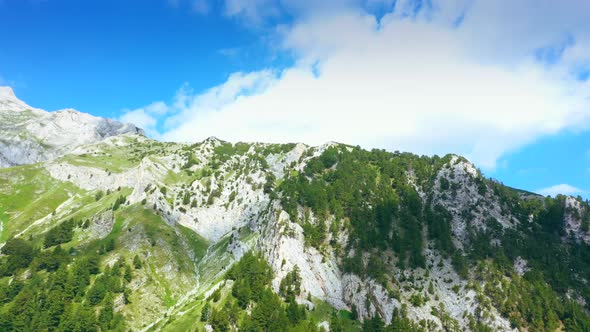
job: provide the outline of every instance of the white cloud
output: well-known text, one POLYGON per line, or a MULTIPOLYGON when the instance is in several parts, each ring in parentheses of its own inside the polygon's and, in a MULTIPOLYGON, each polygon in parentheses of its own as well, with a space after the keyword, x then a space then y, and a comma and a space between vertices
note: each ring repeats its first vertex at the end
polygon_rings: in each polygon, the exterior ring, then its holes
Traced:
MULTIPOLYGON (((465 17, 463 31, 472 40, 477 40, 481 53, 490 52, 494 56, 504 55, 513 56, 524 56, 532 49, 549 46, 561 43, 566 39, 573 38, 576 46, 587 44, 590 33, 590 27, 587 14, 590 10, 590 2, 585 0, 565 0, 557 2, 552 0, 532 0, 518 1, 506 0, 484 1, 474 1, 465 17)), ((586 53, 585 56, 587 60, 590 53, 586 53)))
POLYGON ((132 123, 144 129, 148 135, 155 138, 159 138, 160 135, 157 129, 158 119, 163 116, 172 111, 172 108, 168 106, 163 102, 158 101, 150 104, 142 108, 131 110, 123 110, 123 115, 118 119, 125 123, 132 123))
POLYGON ((145 107, 144 107, 147 113, 158 115, 162 115, 170 111, 170 109, 165 103, 160 101, 161 102, 155 102, 145 107))
POLYGON ((554 197, 559 194, 568 195, 576 195, 585 193, 586 191, 567 184, 560 184, 549 187, 537 190, 536 192, 544 196, 550 196, 554 197))
MULTIPOLYGON (((484 168, 491 169, 502 155, 532 142, 540 137, 568 129, 586 129, 590 106, 588 101, 590 84, 572 79, 569 66, 574 60, 578 66, 585 61, 585 31, 576 8, 562 9, 560 4, 544 0, 541 7, 518 5, 505 1, 491 2, 456 0, 452 1, 433 1, 433 8, 425 8, 413 17, 407 8, 409 1, 398 1, 397 10, 378 21, 375 16, 360 10, 338 11, 299 18, 294 25, 282 32, 281 47, 294 54, 297 60, 295 65, 282 71, 267 70, 232 74, 225 83, 196 95, 185 86, 177 93, 173 115, 166 119, 162 137, 169 140, 196 141, 212 135, 233 141, 303 142, 313 144, 335 141, 357 145, 430 154, 459 153, 467 156, 484 168), (574 43, 564 53, 568 58, 552 66, 537 62, 532 55, 536 49, 552 45, 567 33, 574 35, 574 43), (539 17, 553 10, 555 15, 545 19, 539 17), (456 26, 458 17, 464 17, 461 26, 456 26)), ((257 11, 245 7, 246 3, 236 0, 226 2, 229 14, 260 15, 257 11)))
POLYGON ((146 130, 156 126, 157 122, 156 118, 149 114, 142 108, 138 109, 127 111, 120 117, 120 121, 127 123, 132 123, 142 128, 146 129, 146 130))
MULTIPOLYGON (((240 100, 249 96, 259 94, 265 91, 274 78, 273 71, 261 71, 253 73, 233 73, 224 84, 212 88, 200 94, 194 95, 189 87, 185 86, 178 91, 175 97, 174 107, 177 114, 166 119, 165 124, 165 128, 169 130, 163 137, 172 140, 191 140, 190 138, 192 129, 190 124, 197 122, 205 121, 215 115, 219 110, 240 100)), ((215 136, 214 134, 202 137, 215 136)), ((221 136, 218 132, 217 136, 221 136)))

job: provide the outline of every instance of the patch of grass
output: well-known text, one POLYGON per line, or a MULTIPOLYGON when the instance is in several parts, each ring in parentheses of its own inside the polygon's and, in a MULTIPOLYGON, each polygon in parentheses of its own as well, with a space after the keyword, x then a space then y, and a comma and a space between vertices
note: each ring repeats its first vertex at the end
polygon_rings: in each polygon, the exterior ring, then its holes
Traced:
POLYGON ((224 276, 224 273, 220 273, 222 269, 232 263, 232 259, 233 255, 227 252, 227 247, 228 249, 230 238, 226 237, 216 243, 208 249, 208 254, 199 263, 198 269, 199 269, 202 290, 205 291, 213 285, 222 280, 224 276))
POLYGON ((191 183, 192 181, 195 177, 194 175, 189 175, 186 171, 182 170, 169 170, 165 178, 164 179, 164 183, 168 185, 174 185, 186 183, 191 183))
POLYGON ((15 234, 23 230, 37 220, 46 216, 54 212, 58 206, 67 200, 72 196, 84 193, 84 191, 67 182, 63 182, 53 179, 45 170, 38 166, 34 165, 14 167, 0 170, 0 193, 0 219, 3 225, 2 233, 0 237, 2 243, 15 234))
POLYGON ((140 163, 143 158, 149 157, 153 160, 153 156, 165 154, 169 152, 163 145, 156 142, 146 141, 134 136, 119 137, 120 141, 118 145, 113 145, 106 143, 101 143, 96 145, 92 152, 81 154, 64 156, 60 159, 76 166, 84 166, 102 169, 109 172, 120 173, 136 166, 140 163))
POLYGON ((83 166, 97 168, 116 173, 120 173, 126 170, 134 167, 138 165, 138 163, 133 161, 127 157, 120 150, 114 154, 108 152, 102 153, 98 153, 74 155, 70 155, 61 159, 72 165, 77 166, 83 166))
MULTIPOLYGON (((169 249, 181 272, 194 272, 194 262, 188 254, 187 250, 194 250, 193 245, 204 254, 207 244, 202 242, 204 239, 200 238, 196 235, 190 239, 187 238, 189 230, 179 230, 177 234, 175 228, 169 225, 158 215, 153 210, 145 208, 138 204, 134 204, 117 213, 117 219, 124 227, 129 228, 139 225, 152 246, 165 244, 169 249), (183 241, 179 240, 179 235, 184 237, 191 248, 187 248, 183 245, 183 241)), ((117 227, 114 227, 113 233, 117 233, 117 227)), ((162 253, 162 250, 157 251, 162 253)))
POLYGON ((192 230, 179 224, 176 226, 186 241, 195 254, 196 258, 200 261, 206 253, 207 249, 209 246, 209 242, 204 238, 192 230))
MULTIPOLYGON (((312 301, 315 307, 313 311, 310 312, 310 316, 317 322, 327 321, 329 322, 333 313, 335 309, 331 305, 324 301, 314 298, 312 301)), ((361 330, 361 324, 357 321, 351 320, 352 314, 350 311, 344 310, 339 310, 337 313, 340 318, 342 318, 344 332, 353 332, 361 330)))
MULTIPOLYGON (((204 255, 208 243, 188 229, 182 228, 177 225, 172 226, 167 223, 154 211, 139 204, 134 204, 130 206, 125 206, 116 212, 115 223, 111 232, 104 240, 95 241, 99 244, 112 238, 116 241, 116 248, 113 254, 123 258, 129 263, 137 254, 143 262, 143 267, 133 272, 139 275, 143 274, 151 296, 155 296, 161 304, 163 309, 173 307, 184 295, 197 286, 197 278, 194 257, 198 253, 204 255)), ((142 308, 142 302, 145 298, 132 298, 131 302, 126 308, 133 318, 146 314, 142 308)), ((145 317, 145 322, 158 317, 145 317)))

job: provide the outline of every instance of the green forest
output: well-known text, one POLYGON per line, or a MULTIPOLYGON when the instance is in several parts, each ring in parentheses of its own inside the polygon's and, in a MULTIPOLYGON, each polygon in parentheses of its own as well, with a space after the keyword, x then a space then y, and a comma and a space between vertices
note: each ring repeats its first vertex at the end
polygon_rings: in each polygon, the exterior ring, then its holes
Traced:
MULTIPOLYGON (((398 258, 396 267, 400 269, 425 268, 426 264, 423 254, 426 241, 431 241, 440 253, 451 258, 457 273, 467 279, 471 270, 488 272, 476 275, 486 281, 485 292, 496 294, 494 304, 510 321, 514 327, 531 329, 537 331, 553 331, 562 323, 570 331, 590 331, 590 318, 585 308, 567 296, 568 290, 576 290, 583 299, 590 299, 589 287, 586 280, 590 273, 590 247, 573 239, 568 240, 564 230, 565 197, 549 198, 522 198, 518 191, 504 186, 479 174, 474 180, 480 192, 492 191, 502 205, 520 221, 514 229, 504 229, 492 217, 486 222, 487 230, 468 226, 467 244, 462 250, 456 248, 452 240, 451 222, 452 214, 443 207, 432 202, 432 196, 422 200, 407 175, 413 174, 412 181, 429 191, 434 188, 436 175, 452 156, 427 158, 405 153, 391 153, 379 150, 368 151, 358 148, 340 146, 327 149, 322 155, 309 161, 303 172, 292 175, 279 185, 282 206, 292 216, 297 216, 297 206, 307 206, 319 220, 313 225, 307 216, 298 221, 304 229, 307 244, 318 248, 335 244, 326 239, 336 237, 339 231, 346 230, 351 234, 347 248, 339 248, 346 252, 354 248, 357 255, 342 260, 342 270, 386 282, 390 277, 393 267, 384 265, 379 253, 387 249, 393 250, 398 258), (514 273, 513 266, 517 256, 527 260, 530 270, 522 278, 514 273), (361 257, 362 253, 368 253, 372 256, 365 265, 361 257), (500 287, 501 282, 511 287, 500 287), (336 217, 328 224, 331 215, 336 217)), ((451 184, 445 179, 436 190, 451 191, 451 184)), ((586 211, 590 211, 587 201, 581 201, 586 211)), ((590 216, 584 216, 586 223, 590 216)))

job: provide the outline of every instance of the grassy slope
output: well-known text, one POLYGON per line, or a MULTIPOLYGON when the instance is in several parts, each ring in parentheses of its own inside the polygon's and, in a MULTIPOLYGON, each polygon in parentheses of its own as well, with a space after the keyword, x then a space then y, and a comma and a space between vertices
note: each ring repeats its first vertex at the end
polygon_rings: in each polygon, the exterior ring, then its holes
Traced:
POLYGON ((24 166, 2 169, 0 169, 0 219, 3 227, 0 242, 3 242, 12 236, 21 231, 38 219, 42 218, 52 213, 61 204, 67 200, 72 196, 85 193, 84 191, 67 182, 61 182, 54 179, 43 169, 37 165, 24 166))
POLYGON ((107 237, 115 239, 117 250, 111 255, 121 257, 130 262, 137 254, 145 264, 136 277, 138 281, 131 298, 131 303, 125 307, 126 318, 133 327, 145 327, 147 323, 159 318, 167 309, 175 305, 179 299, 197 285, 196 272, 194 261, 200 259, 207 244, 205 240, 196 236, 188 236, 185 231, 169 225, 150 209, 146 209, 139 205, 135 205, 123 209, 117 215, 112 231, 107 237))
POLYGON ((180 145, 172 143, 164 143, 148 140, 141 137, 131 135, 129 136, 119 136, 111 140, 117 140, 118 144, 101 143, 87 148, 88 152, 79 154, 73 154, 64 156, 59 160, 64 161, 76 166, 82 166, 98 168, 109 172, 120 173, 137 166, 144 157, 149 156, 162 156, 167 155, 179 148, 180 145))

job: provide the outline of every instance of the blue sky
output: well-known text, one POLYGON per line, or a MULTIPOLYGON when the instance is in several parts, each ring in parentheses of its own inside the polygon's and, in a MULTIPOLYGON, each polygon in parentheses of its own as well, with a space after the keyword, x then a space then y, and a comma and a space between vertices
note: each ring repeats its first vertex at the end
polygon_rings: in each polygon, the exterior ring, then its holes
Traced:
POLYGON ((176 6, 166 0, 152 1, 146 6, 145 1, 129 0, 123 2, 115 0, 95 1, 61 0, 43 1, 28 1, 4 0, 0 6, 0 28, 4 45, 0 50, 0 75, 6 83, 11 83, 20 98, 35 106, 49 110, 71 107, 97 115, 117 117, 122 108, 150 103, 154 98, 166 98, 187 81, 196 91, 223 82, 231 72, 239 70, 255 70, 268 65, 273 58, 260 46, 261 42, 258 34, 234 22, 215 15, 200 15, 192 10, 189 3, 180 3, 176 6), (222 55, 238 47, 244 51, 239 58, 222 55))
POLYGON ((197 141, 212 135, 233 141, 304 142, 317 145, 330 140, 357 145, 429 154, 460 153, 475 162, 486 174, 511 186, 549 194, 557 192, 587 196, 590 185, 590 23, 586 23, 590 2, 581 0, 523 0, 519 1, 451 0, 299 0, 156 0, 152 1, 0 0, 0 84, 12 86, 19 98, 36 107, 52 111, 68 107, 96 115, 131 121, 145 128, 150 136, 162 140, 197 141))

